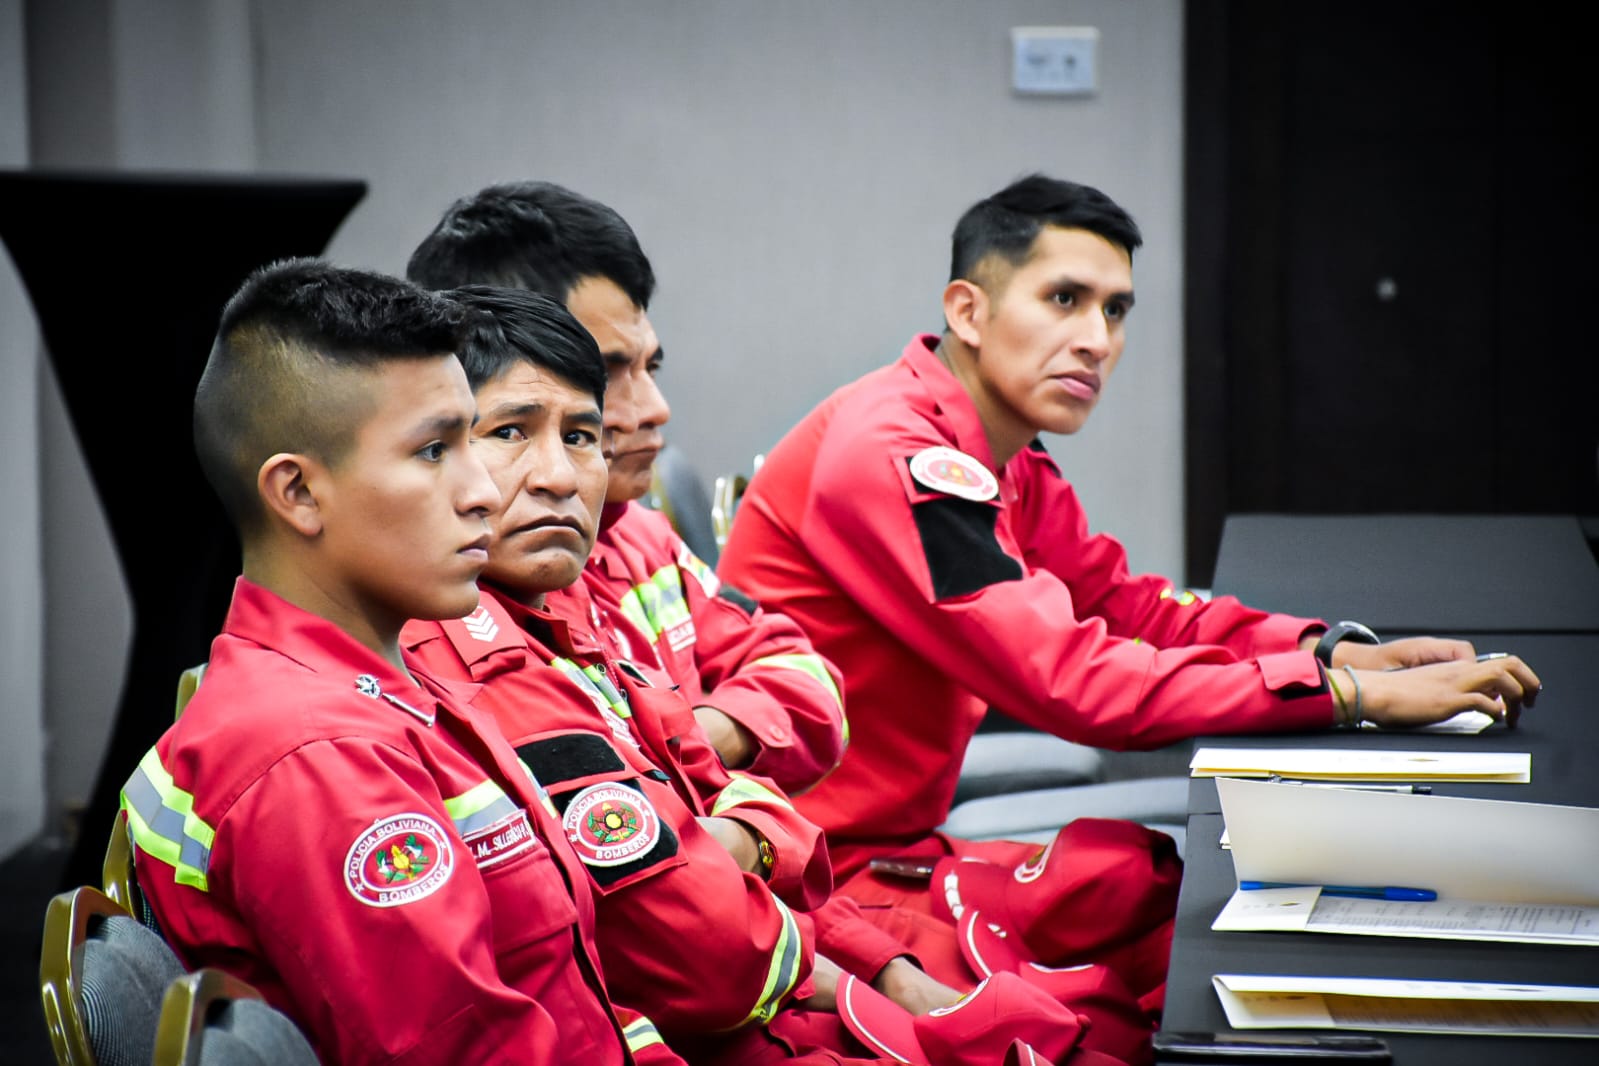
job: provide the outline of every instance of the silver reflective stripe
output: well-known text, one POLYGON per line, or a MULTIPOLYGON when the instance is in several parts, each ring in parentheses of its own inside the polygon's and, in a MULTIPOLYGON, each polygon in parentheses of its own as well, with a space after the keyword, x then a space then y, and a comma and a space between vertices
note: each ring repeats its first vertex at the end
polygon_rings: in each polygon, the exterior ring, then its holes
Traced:
POLYGON ((518 810, 518 806, 494 781, 486 780, 460 796, 445 800, 445 809, 453 820, 457 831, 462 837, 491 825, 518 810))
POLYGON ((624 1034, 629 1050, 635 1054, 646 1047, 663 1043, 661 1036, 653 1023, 647 1017, 641 1017, 624 1028, 624 1034))
POLYGON ((211 845, 216 833, 193 812, 193 795, 177 787, 153 748, 148 751, 122 790, 122 805, 128 812, 130 830, 135 844, 149 855, 173 867, 176 882, 208 891, 207 878, 211 845))

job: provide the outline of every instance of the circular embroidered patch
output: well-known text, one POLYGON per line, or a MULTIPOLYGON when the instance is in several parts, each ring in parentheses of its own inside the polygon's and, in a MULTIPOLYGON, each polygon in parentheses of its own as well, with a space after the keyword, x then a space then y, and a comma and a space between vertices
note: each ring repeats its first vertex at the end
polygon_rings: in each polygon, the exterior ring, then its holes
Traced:
POLYGON ((946 446, 934 446, 923 450, 911 458, 909 468, 914 479, 928 489, 978 502, 993 499, 998 493, 998 483, 993 473, 972 456, 946 446))
POLYGON ((648 799, 638 791, 620 784, 604 783, 582 789, 572 800, 563 817, 563 827, 582 861, 592 866, 609 867, 620 865, 638 858, 654 847, 660 837, 659 817, 648 799))
POLYGON ((345 861, 344 876, 346 887, 360 902, 377 907, 391 907, 422 899, 441 888, 453 872, 454 856, 448 837, 435 821, 421 814, 407 813, 378 820, 351 845, 345 861))

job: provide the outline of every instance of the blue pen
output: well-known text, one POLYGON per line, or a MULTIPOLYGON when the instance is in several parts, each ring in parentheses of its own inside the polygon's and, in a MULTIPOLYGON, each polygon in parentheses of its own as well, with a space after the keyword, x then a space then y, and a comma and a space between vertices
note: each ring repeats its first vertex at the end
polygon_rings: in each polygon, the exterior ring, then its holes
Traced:
MULTIPOLYGON (((1333 896, 1378 899, 1392 901, 1419 902, 1436 901, 1437 893, 1432 890, 1393 886, 1364 886, 1326 885, 1319 886, 1323 895, 1333 896)), ((1305 884, 1247 880, 1240 882, 1239 889, 1248 891, 1266 889, 1319 887, 1305 884)))

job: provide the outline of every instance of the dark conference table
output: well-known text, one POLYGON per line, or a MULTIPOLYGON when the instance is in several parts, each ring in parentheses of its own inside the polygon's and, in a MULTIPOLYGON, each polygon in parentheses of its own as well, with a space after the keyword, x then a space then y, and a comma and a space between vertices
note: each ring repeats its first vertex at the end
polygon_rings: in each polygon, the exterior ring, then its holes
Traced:
MULTIPOLYGON (((1450 751, 1524 751, 1532 753, 1531 781, 1525 785, 1434 783, 1434 794, 1599 807, 1599 623, 1599 573, 1584 541, 1572 553, 1561 522, 1538 520, 1487 524, 1492 535, 1483 537, 1477 520, 1285 519, 1279 515, 1270 517, 1279 550, 1262 552, 1264 526, 1229 520, 1223 555, 1232 549, 1230 570, 1217 565, 1217 593, 1239 593, 1247 602, 1368 622, 1390 637, 1421 631, 1469 638, 1480 651, 1510 651, 1523 657, 1541 677, 1546 691, 1513 732, 1496 726, 1477 736, 1415 733, 1323 732, 1198 738, 1194 747, 1370 747, 1450 751), (1245 559, 1283 569, 1309 545, 1357 537, 1369 545, 1383 538, 1361 534, 1362 528, 1382 533, 1390 550, 1408 537, 1405 552, 1343 561, 1343 575, 1360 574, 1358 582, 1343 585, 1331 567, 1300 580, 1292 595, 1310 597, 1296 602, 1261 597, 1256 578, 1242 575, 1245 559), (1489 624, 1495 597, 1509 592, 1471 578, 1481 567, 1521 557, 1525 581, 1519 602, 1501 601, 1500 625, 1489 624), (1432 566, 1446 560, 1452 576, 1443 595, 1422 597, 1419 589, 1445 576, 1432 566), (1407 584, 1421 602, 1410 608, 1381 593, 1407 584), (1472 531, 1473 540, 1435 539, 1446 526, 1472 531), (1334 610, 1308 606, 1324 593, 1333 598, 1334 610), (1522 542, 1509 535, 1517 526, 1529 538, 1522 542), (1410 536, 1425 527, 1428 538, 1410 536)), ((1223 825, 1213 779, 1195 779, 1190 786, 1185 872, 1178 907, 1163 1029, 1229 1032, 1228 1022, 1210 982, 1216 973, 1329 975, 1499 981, 1593 986, 1599 983, 1599 948, 1305 933, 1218 933, 1209 926, 1237 886, 1230 855, 1218 846, 1223 825)), ((1423 1034, 1380 1032, 1400 1066, 1495 1064, 1591 1064, 1599 1061, 1599 1040, 1423 1034)))
POLYGON ((1392 633, 1446 630, 1457 633, 1599 632, 1599 570, 1575 516, 1469 515, 1304 516, 1249 514, 1228 517, 1220 544, 1213 588, 1262 609, 1327 618, 1359 620, 1388 638, 1392 633))

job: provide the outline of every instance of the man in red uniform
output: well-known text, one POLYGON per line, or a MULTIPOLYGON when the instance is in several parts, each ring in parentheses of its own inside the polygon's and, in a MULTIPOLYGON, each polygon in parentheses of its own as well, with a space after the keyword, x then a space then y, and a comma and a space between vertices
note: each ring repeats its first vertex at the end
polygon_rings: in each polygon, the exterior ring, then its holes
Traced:
POLYGON ((300 260, 271 266, 253 276, 228 305, 195 399, 195 440, 201 463, 241 534, 244 570, 202 687, 124 786, 139 880, 170 942, 187 967, 218 966, 249 982, 299 1023, 324 1061, 344 1063, 679 1063, 642 1016, 611 1008, 593 945, 594 909, 587 879, 543 791, 488 719, 402 660, 398 636, 406 618, 457 617, 473 609, 499 493, 468 445, 475 405, 453 350, 460 308, 396 279, 300 260))
MULTIPOLYGON (((604 425, 612 436, 606 506, 599 536, 584 576, 608 638, 620 655, 664 672, 694 706, 696 716, 728 768, 748 768, 797 795, 834 768, 847 736, 837 672, 814 649, 800 627, 718 580, 661 515, 634 502, 646 495, 670 410, 655 380, 664 356, 646 312, 655 283, 652 267, 627 223, 611 208, 552 183, 528 182, 490 187, 453 205, 410 258, 410 279, 437 289, 476 283, 522 287, 562 301, 597 340, 608 367, 604 425)), ((550 606, 567 613, 584 607, 556 595, 550 606)))
MULTIPOLYGON (((842 890, 864 900, 907 895, 865 869, 871 858, 911 852, 934 865, 934 911, 997 910, 989 891, 1074 871, 1091 885, 1095 862, 1139 864, 1137 842, 1076 861, 1011 844, 975 845, 932 834, 948 813, 964 749, 988 706, 1070 740, 1116 749, 1155 747, 1203 733, 1320 728, 1363 717, 1383 724, 1428 723, 1469 707, 1499 716, 1534 698, 1538 679, 1515 657, 1477 664, 1465 642, 1414 640, 1366 646, 1313 620, 1256 612, 1227 597, 1205 603, 1156 576, 1130 576, 1121 546, 1108 536, 1091 536, 1075 494, 1037 439, 1040 432, 1073 433, 1083 425, 1122 352, 1126 317, 1134 302, 1130 256, 1141 240, 1133 220, 1103 193, 1034 175, 973 206, 955 228, 952 277, 943 293, 946 332, 914 338, 899 361, 839 390, 782 439, 751 483, 720 565, 722 577, 796 620, 845 677, 853 739, 839 769, 797 803, 826 830, 842 890), (994 860, 1005 872, 999 877, 971 877, 954 856, 994 860)), ((1061 931, 1103 926, 1102 901, 1085 894, 1083 908, 1028 906, 1034 926, 1009 932, 1040 962, 1100 957, 1111 945, 1061 943, 1061 931)), ((1175 897, 1152 895, 1142 922, 1155 936, 1175 897)), ((1137 934, 1137 914, 1117 936, 1137 934)))
MULTIPOLYGON (((470 309, 487 313, 463 337, 460 352, 480 410, 473 443, 501 491, 480 606, 464 619, 408 624, 401 639, 409 656, 435 676, 478 684, 472 705, 491 713, 524 761, 547 788, 596 891, 598 949, 615 995, 645 1010, 678 1049, 695 1062, 835 1061, 839 1054, 869 1054, 832 1008, 841 971, 822 951, 917 1013, 956 1006, 960 993, 928 978, 904 957, 905 948, 864 921, 852 903, 823 903, 831 883, 819 835, 768 782, 726 770, 707 745, 684 697, 607 654, 586 626, 586 611, 573 623, 545 609, 547 594, 571 585, 582 602, 581 574, 597 527, 607 476, 599 442, 606 375, 595 342, 560 304, 534 293, 467 287, 452 294, 470 309)), ((938 1029, 972 1025, 996 996, 1009 996, 1023 1032, 1051 1033, 1045 1053, 1066 1054, 1078 1040, 1079 1019, 1024 982, 1004 980, 928 1023, 938 1029)), ((1136 1061, 1146 1036, 1094 1002, 1084 1006, 1108 1019, 1089 1044, 1136 1061)), ((940 1062, 980 1061, 947 1054, 940 1062)))

